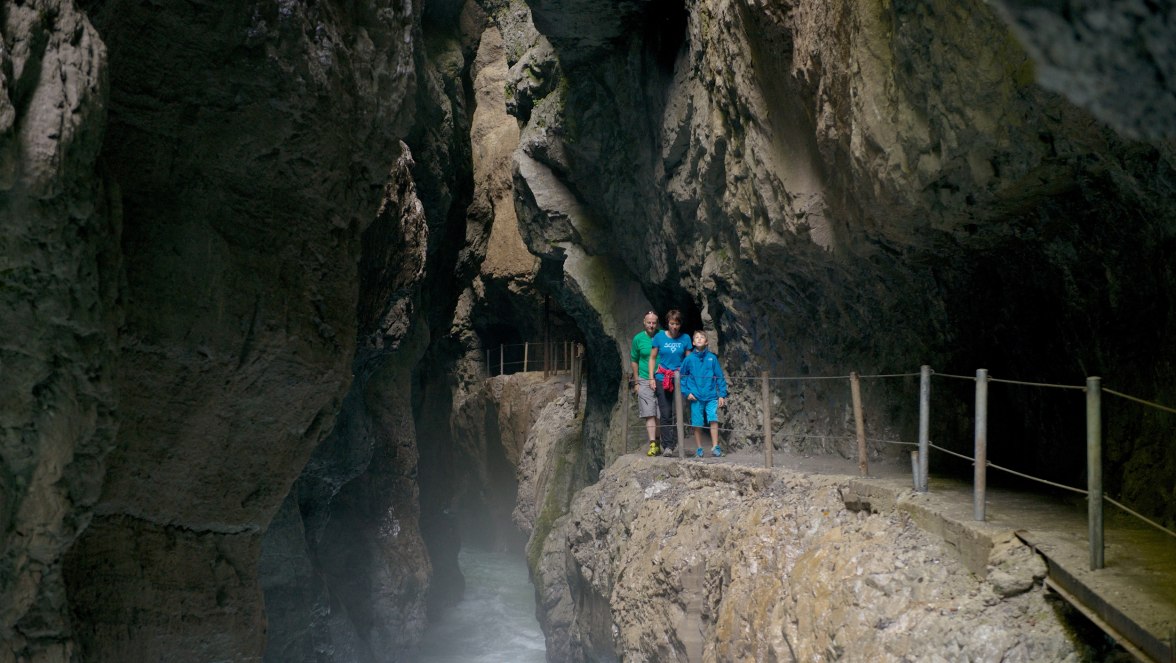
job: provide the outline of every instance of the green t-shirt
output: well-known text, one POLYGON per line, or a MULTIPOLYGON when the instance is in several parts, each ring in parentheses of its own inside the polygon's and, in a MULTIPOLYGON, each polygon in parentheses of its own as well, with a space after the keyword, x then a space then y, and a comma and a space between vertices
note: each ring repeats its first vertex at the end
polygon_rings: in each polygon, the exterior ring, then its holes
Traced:
POLYGON ((631 362, 637 362, 638 366, 638 379, 650 379, 649 366, 649 360, 652 348, 652 338, 643 330, 635 335, 632 341, 630 357, 631 362))

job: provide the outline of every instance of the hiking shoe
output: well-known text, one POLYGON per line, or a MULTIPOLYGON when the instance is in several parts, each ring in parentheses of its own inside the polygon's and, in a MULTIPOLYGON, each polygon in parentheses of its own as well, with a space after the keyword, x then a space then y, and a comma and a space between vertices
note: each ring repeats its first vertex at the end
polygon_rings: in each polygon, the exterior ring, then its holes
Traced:
POLYGON ((696 458, 703 458, 704 454, 703 449, 699 446, 696 450, 695 455, 696 458))
POLYGON ((668 457, 673 457, 676 453, 676 448, 664 447, 663 450, 663 456, 668 457))
POLYGON ((712 450, 712 456, 717 457, 721 457, 723 454, 720 445, 715 445, 712 450))
POLYGON ((647 456, 652 457, 657 456, 661 454, 661 449, 659 444, 655 441, 651 441, 647 456))

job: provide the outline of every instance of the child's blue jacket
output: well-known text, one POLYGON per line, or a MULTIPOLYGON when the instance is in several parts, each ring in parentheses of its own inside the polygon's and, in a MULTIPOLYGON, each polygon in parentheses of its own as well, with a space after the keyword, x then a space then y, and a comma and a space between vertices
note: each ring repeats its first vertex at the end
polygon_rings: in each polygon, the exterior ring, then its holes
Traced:
POLYGON ((728 392, 728 386, 716 355, 708 350, 696 350, 685 358, 680 372, 681 376, 682 391, 684 396, 694 395, 695 399, 704 402, 714 400, 719 397, 727 398, 728 392))

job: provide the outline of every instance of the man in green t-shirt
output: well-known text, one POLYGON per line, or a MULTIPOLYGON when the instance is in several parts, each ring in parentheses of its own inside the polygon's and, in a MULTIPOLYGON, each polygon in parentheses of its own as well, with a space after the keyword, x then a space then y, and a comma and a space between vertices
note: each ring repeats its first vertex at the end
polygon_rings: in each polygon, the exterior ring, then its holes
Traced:
POLYGON ((658 331, 658 315, 651 310, 644 316, 643 323, 644 329, 633 337, 630 353, 633 387, 637 397, 639 417, 644 418, 650 444, 647 455, 655 456, 661 453, 657 432, 657 422, 658 414, 653 362, 651 355, 652 346, 651 341, 658 331))

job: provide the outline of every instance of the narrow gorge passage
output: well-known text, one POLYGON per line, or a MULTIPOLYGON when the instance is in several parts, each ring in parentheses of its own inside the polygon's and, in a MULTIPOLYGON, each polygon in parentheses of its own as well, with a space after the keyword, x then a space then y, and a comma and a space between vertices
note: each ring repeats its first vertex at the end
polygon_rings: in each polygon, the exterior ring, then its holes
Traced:
POLYGON ((521 554, 464 547, 459 555, 459 567, 465 579, 465 592, 460 602, 446 610, 425 630, 416 660, 420 663, 547 663, 543 634, 535 615, 534 589, 531 584, 525 558, 521 554))
MULTIPOLYGON (((964 456, 972 445, 970 375, 981 367, 1002 378, 1078 386, 1091 377, 1141 401, 1176 406, 1176 26, 1169 3, 1131 0, 462 0, 0 0, 0 663, 411 663, 429 627, 471 597, 462 550, 523 551, 548 662, 973 659, 978 661, 1096 660, 1105 652, 1057 610, 1026 547, 994 535, 993 555, 966 565, 901 510, 848 507, 842 479, 632 456, 623 436, 641 426, 625 409, 631 341, 647 311, 681 310, 688 331, 703 329, 730 375, 807 377, 907 373, 925 365, 966 379, 936 389, 930 439, 964 456), (549 339, 584 347, 581 392, 569 375, 507 369, 506 362, 549 339)), ((1101 457, 1106 494, 1169 528, 1176 526, 1176 423, 1166 410, 1107 399, 1101 457)), ((853 403, 842 381, 776 380, 765 393, 749 380, 734 382, 724 428, 761 431, 761 399, 780 453, 853 458, 853 403)), ((1072 487, 1084 484, 1083 422, 1064 398, 1007 385, 993 389, 990 462, 1072 487)), ((920 414, 909 382, 863 386, 870 462, 895 460, 890 441, 916 438, 920 414)), ((763 443, 754 431, 723 444, 733 456, 763 443)), ((932 475, 970 469, 932 457, 932 475)))

